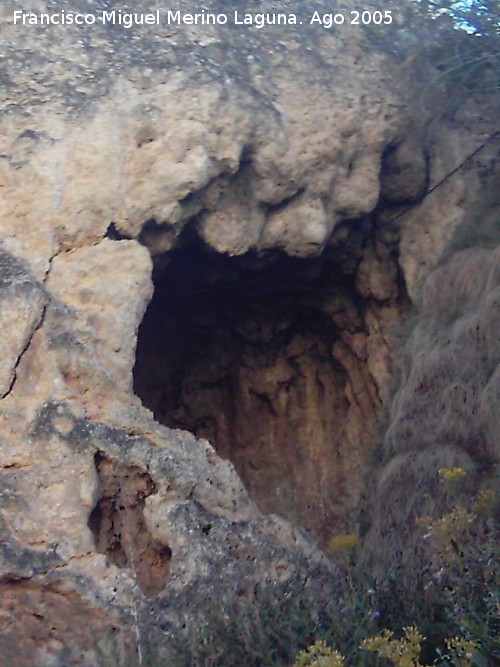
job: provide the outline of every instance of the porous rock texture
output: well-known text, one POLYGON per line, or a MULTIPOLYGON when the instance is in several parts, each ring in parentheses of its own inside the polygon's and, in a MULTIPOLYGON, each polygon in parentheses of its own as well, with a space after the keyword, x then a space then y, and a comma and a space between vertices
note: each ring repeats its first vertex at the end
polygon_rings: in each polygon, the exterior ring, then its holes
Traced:
MULTIPOLYGON (((15 27, 10 19, 18 3, 6 1, 0 10, 1 30, 9 67, 1 74, 0 219, 0 484, 2 545, 0 563, 1 666, 92 665, 109 650, 119 663, 151 647, 168 664, 187 664, 199 649, 188 618, 199 628, 209 617, 222 627, 240 599, 254 601, 267 586, 284 591, 303 586, 331 596, 336 588, 335 570, 315 540, 324 545, 335 532, 358 530, 361 508, 371 485, 371 511, 363 524, 371 557, 382 562, 403 545, 417 509, 435 502, 438 466, 461 464, 479 479, 491 475, 498 461, 498 405, 499 257, 492 245, 451 254, 450 245, 462 230, 487 224, 498 231, 499 184, 496 144, 426 198, 426 193, 493 132, 488 120, 431 121, 433 109, 413 108, 414 90, 405 52, 387 53, 368 48, 361 32, 302 27, 239 29, 229 26, 142 26, 137 28, 15 27), (422 312, 400 363, 410 315, 422 312), (191 654, 176 650, 187 626, 191 654)), ((326 4, 310 2, 248 3, 249 11, 294 11, 307 16, 326 4)), ((98 11, 107 3, 74 1, 71 10, 98 11)), ((59 3, 25 2, 22 9, 39 11, 59 3)), ((204 7, 221 11, 226 3, 206 2, 204 7)), ((149 11, 150 5, 140 0, 133 11, 149 11)))

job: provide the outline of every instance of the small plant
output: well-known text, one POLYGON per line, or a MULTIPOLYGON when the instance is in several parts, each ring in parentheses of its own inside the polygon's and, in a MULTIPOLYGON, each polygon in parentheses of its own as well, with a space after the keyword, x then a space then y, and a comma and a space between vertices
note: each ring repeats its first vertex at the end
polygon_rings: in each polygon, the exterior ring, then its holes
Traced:
MULTIPOLYGON (((379 657, 388 659, 397 667, 423 667, 420 661, 421 646, 425 638, 415 626, 404 627, 404 637, 397 639, 393 638, 394 632, 387 630, 375 637, 369 638, 363 641, 361 648, 368 651, 375 652, 379 657)), ((447 650, 446 654, 438 652, 441 659, 441 664, 454 665, 454 667, 472 667, 474 654, 476 650, 476 644, 472 641, 457 637, 445 639, 447 650)))
POLYGON ((438 474, 443 482, 448 488, 452 493, 457 493, 460 489, 461 485, 463 481, 467 476, 467 472, 463 468, 459 467, 453 468, 442 468, 438 470, 438 474))
POLYGON ((404 637, 397 639, 393 638, 394 633, 387 629, 377 636, 365 639, 361 644, 361 648, 368 651, 374 652, 380 657, 388 659, 397 667, 422 667, 419 659, 422 641, 425 639, 419 632, 415 626, 411 626, 403 628, 404 637))
POLYGON ((475 514, 480 517, 484 518, 489 516, 492 510, 494 498, 494 495, 492 491, 487 489, 481 491, 473 504, 472 508, 475 514))
POLYGON ((476 650, 476 645, 474 642, 458 637, 454 637, 446 640, 447 654, 444 656, 440 655, 440 657, 444 658, 444 662, 447 664, 451 663, 457 667, 472 667, 474 664, 473 657, 476 650))
POLYGON ((459 467, 453 468, 439 468, 438 473, 443 481, 447 483, 455 483, 456 481, 460 482, 467 476, 467 472, 463 468, 459 467))
POLYGON ((294 667, 344 667, 344 657, 337 651, 332 649, 323 641, 318 641, 299 654, 294 664, 294 667))
POLYGON ((341 566, 347 570, 349 574, 353 563, 354 554, 359 542, 357 535, 353 534, 338 534, 331 539, 329 545, 335 561, 341 566))
POLYGON ((461 556, 460 545, 467 539, 470 528, 476 516, 459 506, 452 511, 435 520, 424 518, 419 522, 422 526, 426 527, 428 531, 425 537, 432 539, 434 543, 439 549, 440 554, 444 557, 449 565, 453 559, 461 568, 460 562, 461 556))

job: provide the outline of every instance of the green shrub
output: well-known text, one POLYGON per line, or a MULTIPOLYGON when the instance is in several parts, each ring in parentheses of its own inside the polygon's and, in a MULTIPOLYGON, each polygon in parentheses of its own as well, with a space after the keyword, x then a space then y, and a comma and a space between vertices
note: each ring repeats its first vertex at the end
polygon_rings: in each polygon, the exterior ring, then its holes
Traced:
POLYGON ((318 641, 307 649, 301 652, 294 663, 294 667, 344 667, 344 658, 339 652, 332 649, 323 641, 318 641))
MULTIPOLYGON (((500 578, 498 566, 498 542, 497 501, 493 489, 484 489, 472 499, 467 496, 467 473, 462 468, 440 469, 438 473, 450 504, 449 510, 435 518, 422 516, 417 522, 422 532, 419 548, 412 559, 405 560, 393 573, 375 581, 357 564, 354 551, 356 540, 348 535, 338 536, 331 541, 332 554, 346 577, 341 597, 345 606, 328 642, 337 649, 335 656, 345 655, 345 666, 374 665, 373 659, 401 667, 420 667, 424 665, 453 665, 457 667, 491 667, 500 663, 500 578)), ((334 651, 323 644, 314 644, 309 651, 300 655, 304 665, 324 664, 312 660, 330 654, 317 651, 334 651)))

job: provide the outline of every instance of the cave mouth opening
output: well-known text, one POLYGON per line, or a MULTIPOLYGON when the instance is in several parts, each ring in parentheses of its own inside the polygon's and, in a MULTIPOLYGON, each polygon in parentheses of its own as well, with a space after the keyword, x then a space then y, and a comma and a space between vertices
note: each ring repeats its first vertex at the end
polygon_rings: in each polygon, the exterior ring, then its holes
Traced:
POLYGON ((335 530, 346 529, 346 497, 349 505, 348 471, 357 465, 344 435, 349 405, 346 370, 333 353, 341 330, 363 327, 354 287, 352 257, 336 247, 328 248, 318 258, 298 259, 277 251, 233 257, 217 254, 194 237, 176 249, 155 258, 154 293, 139 330, 134 375, 134 391, 159 422, 171 428, 182 428, 210 441, 222 457, 231 460, 255 502, 263 512, 278 514, 309 531, 315 537, 325 544, 335 530))

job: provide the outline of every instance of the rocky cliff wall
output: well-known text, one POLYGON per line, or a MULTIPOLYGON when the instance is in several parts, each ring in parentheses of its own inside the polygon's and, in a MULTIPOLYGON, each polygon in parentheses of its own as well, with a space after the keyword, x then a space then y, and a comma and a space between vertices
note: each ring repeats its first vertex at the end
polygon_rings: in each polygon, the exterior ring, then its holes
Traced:
MULTIPOLYGON (((498 163, 495 141, 431 194, 426 194, 495 131, 491 121, 466 112, 456 120, 432 122, 436 110, 416 106, 409 58, 371 49, 363 32, 274 27, 246 30, 217 26, 142 26, 134 30, 22 27, 10 21, 16 3, 6 2, 0 14, 8 67, 2 77, 0 171, 0 379, 2 523, 1 603, 6 621, 0 651, 4 665, 94 665, 103 649, 130 658, 141 646, 181 665, 205 645, 189 624, 223 626, 241 600, 253 603, 270 588, 284 599, 307 586, 318 597, 335 595, 336 571, 320 548, 336 533, 363 529, 371 556, 380 562, 403 545, 416 509, 434 501, 436 467, 461 463, 478 477, 490 474, 498 457, 498 163), (452 253, 456 238, 489 228, 487 247, 452 253), (360 513, 369 492, 371 510, 367 520, 360 513), (419 322, 402 352, 416 316, 419 322)), ((41 11, 47 3, 34 1, 23 9, 41 11)), ((283 11, 300 11, 294 3, 279 3, 283 11)), ((301 7, 324 9, 319 1, 301 7)))

